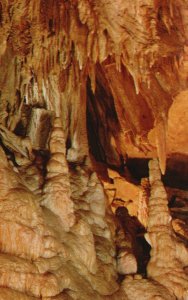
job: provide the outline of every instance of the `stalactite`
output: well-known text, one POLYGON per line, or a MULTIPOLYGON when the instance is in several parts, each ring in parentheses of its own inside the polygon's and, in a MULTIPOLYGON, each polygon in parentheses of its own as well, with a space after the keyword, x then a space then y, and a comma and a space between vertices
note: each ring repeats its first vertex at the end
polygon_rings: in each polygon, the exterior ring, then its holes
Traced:
POLYGON ((162 118, 158 121, 156 121, 156 141, 157 151, 159 159, 160 168, 163 175, 165 174, 166 168, 166 138, 167 140, 166 133, 166 128, 165 119, 162 115, 162 118))
POLYGON ((90 63, 89 64, 88 68, 89 70, 88 72, 91 83, 92 92, 95 93, 96 87, 96 74, 95 65, 90 63))

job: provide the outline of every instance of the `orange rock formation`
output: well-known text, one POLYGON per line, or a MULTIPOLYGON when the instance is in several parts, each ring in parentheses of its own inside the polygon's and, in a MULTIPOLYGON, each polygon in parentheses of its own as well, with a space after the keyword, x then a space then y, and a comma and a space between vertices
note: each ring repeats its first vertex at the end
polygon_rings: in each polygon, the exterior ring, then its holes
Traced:
POLYGON ((187 269, 188 265, 187 244, 187 211, 188 141, 187 137, 188 119, 188 21, 188 0, 108 0, 0 0, 0 289, 0 300, 16 300, 113 299, 141 300, 166 299, 188 300, 187 269), (144 238, 144 232, 131 234, 127 220, 134 220, 138 218, 143 226, 147 243, 144 238), (126 207, 130 215, 119 221, 116 209, 120 206, 126 207), (151 160, 148 173, 147 161, 151 160), (140 265, 144 266, 140 272, 140 265))

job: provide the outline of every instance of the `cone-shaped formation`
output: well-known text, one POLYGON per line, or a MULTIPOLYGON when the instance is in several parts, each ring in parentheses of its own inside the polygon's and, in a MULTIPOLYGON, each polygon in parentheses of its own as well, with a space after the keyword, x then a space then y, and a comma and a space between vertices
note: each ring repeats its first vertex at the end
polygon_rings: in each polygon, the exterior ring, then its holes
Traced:
POLYGON ((122 229, 120 229, 117 234, 116 243, 117 249, 118 247, 117 265, 117 270, 119 274, 133 274, 137 273, 137 263, 136 258, 133 252, 131 241, 129 236, 127 237, 124 233, 122 229))
POLYGON ((146 235, 147 240, 150 244, 152 248, 151 253, 151 258, 147 268, 148 276, 168 288, 171 293, 179 299, 187 299, 188 295, 188 277, 183 268, 187 266, 188 260, 188 250, 183 243, 178 242, 172 230, 170 213, 168 207, 167 195, 161 179, 161 175, 158 160, 154 160, 149 163, 150 174, 151 194, 149 202, 149 211, 148 232, 146 235))
POLYGON ((5 287, 37 297, 53 296, 60 293, 64 284, 58 280, 55 274, 56 265, 61 266, 61 261, 65 260, 65 251, 63 246, 57 239, 54 232, 46 225, 42 210, 39 204, 39 200, 23 183, 18 174, 14 172, 12 168, 9 164, 3 151, 1 150, 1 155, 0 168, 1 172, 0 183, 0 276, 0 299, 33 299, 31 298, 7 289, 1 289, 1 287, 5 287))
MULTIPOLYGON (((77 219, 75 224, 71 226, 70 231, 66 232, 63 227, 65 220, 57 217, 58 216, 49 209, 40 207, 40 197, 35 195, 32 190, 25 186, 18 173, 14 172, 13 168, 9 164, 4 153, 0 149, 0 168, 1 172, 0 181, 0 273, 0 299, 18 300, 47 299, 78 299, 88 300, 93 299, 109 299, 117 291, 118 287, 115 281, 116 274, 113 264, 113 254, 108 254, 109 250, 113 252, 113 245, 111 239, 108 233, 108 238, 103 237, 105 230, 109 230, 107 224, 103 221, 104 215, 93 215, 93 233, 85 212, 77 219), (100 227, 97 232, 97 222, 100 227)), ((93 184, 93 197, 99 194, 104 196, 100 187, 98 190, 93 184)), ((92 200, 92 192, 88 196, 88 201, 92 200)), ((94 183, 93 179, 97 180, 97 177, 92 177, 90 184, 94 183)), ((53 153, 53 146, 51 142, 51 150, 53 153)), ((93 210, 95 202, 93 198, 93 210)), ((63 158, 65 154, 62 150, 63 158)))
POLYGON ((60 119, 56 118, 54 121, 54 127, 53 127, 50 139, 49 146, 51 154, 51 157, 47 165, 47 178, 44 188, 44 196, 43 205, 50 209, 51 211, 59 217, 61 221, 62 227, 67 232, 73 225, 75 221, 73 203, 70 198, 70 188, 68 166, 66 160, 65 154, 66 150, 65 145, 65 141, 60 119))

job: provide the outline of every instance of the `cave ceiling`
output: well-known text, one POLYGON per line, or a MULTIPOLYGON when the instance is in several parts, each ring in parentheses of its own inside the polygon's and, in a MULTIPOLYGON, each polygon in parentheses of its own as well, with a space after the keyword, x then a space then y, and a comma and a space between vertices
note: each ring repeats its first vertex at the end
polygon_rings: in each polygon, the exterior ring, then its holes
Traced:
MULTIPOLYGON (((0 20, 0 31, 1 45, 0 49, 1 65, 0 85, 2 111, 6 109, 7 102, 11 108, 18 101, 24 101, 29 105, 45 107, 54 111, 57 116, 63 115, 64 127, 68 127, 66 123, 74 114, 70 107, 77 102, 76 98, 80 95, 81 99, 80 108, 84 115, 87 106, 88 114, 92 114, 91 110, 96 109, 91 118, 90 127, 96 130, 90 134, 97 137, 98 149, 98 156, 112 165, 117 164, 121 157, 159 157, 162 172, 165 172, 167 157, 182 155, 187 156, 187 62, 187 6, 186 1, 114 1, 25 1, 1 1, 0 20), (96 124, 96 118, 105 121, 100 124, 96 124), (95 108, 91 107, 93 100, 95 108), (75 96, 72 90, 77 91, 75 96), (103 149, 105 144, 108 149, 103 149)), ((73 127, 66 134, 73 145, 77 137, 73 137, 73 127)), ((6 118, 3 112, 1 118, 3 123, 6 118)), ((15 121, 14 127, 19 120, 15 121)))

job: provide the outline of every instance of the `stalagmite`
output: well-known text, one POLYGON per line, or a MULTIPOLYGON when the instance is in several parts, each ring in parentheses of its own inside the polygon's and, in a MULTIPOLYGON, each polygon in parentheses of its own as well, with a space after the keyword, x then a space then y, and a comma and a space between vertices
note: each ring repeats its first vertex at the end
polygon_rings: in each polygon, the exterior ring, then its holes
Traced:
MULTIPOLYGON (((37 297, 48 295, 52 296, 60 292, 61 288, 55 275, 50 272, 50 264, 46 271, 50 273, 47 275, 37 267, 37 261, 42 259, 46 260, 46 265, 56 255, 61 253, 62 257, 65 257, 65 252, 63 247, 56 238, 55 235, 45 223, 43 217, 43 213, 40 207, 38 198, 32 194, 22 181, 17 172, 16 174, 9 164, 2 149, 0 166, 2 174, 0 181, 1 188, 0 203, 0 214, 1 222, 0 227, 1 235, 1 252, 0 259, 1 271, 0 286, 9 288, 37 297)), ((15 294, 15 299, 19 299, 19 295, 15 294)))
POLYGON ((67 231, 74 225, 75 219, 74 214, 73 203, 70 198, 70 187, 68 171, 68 167, 65 156, 65 141, 60 119, 56 118, 54 121, 54 126, 52 130, 49 145, 50 150, 51 154, 51 158, 47 164, 47 181, 44 187, 44 195, 42 204, 44 205, 60 218, 63 228, 67 231))
POLYGON ((119 229, 117 233, 116 244, 118 249, 117 258, 117 270, 119 274, 124 274, 122 275, 129 274, 136 274, 138 269, 137 264, 136 258, 134 254, 132 245, 130 237, 125 235, 121 227, 121 229, 119 229))
POLYGON ((183 243, 179 242, 175 236, 172 229, 170 211, 169 213, 167 195, 161 179, 159 164, 157 160, 150 161, 149 169, 150 167, 150 176, 151 194, 149 202, 149 210, 148 231, 145 237, 152 247, 151 254, 151 258, 147 268, 148 276, 164 286, 174 295, 179 299, 187 299, 188 295, 188 276, 184 270, 187 265, 188 259, 188 250, 183 243))

